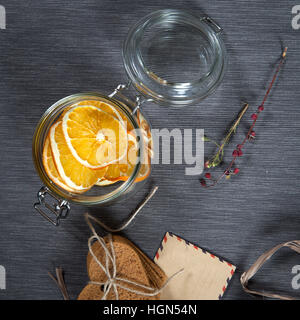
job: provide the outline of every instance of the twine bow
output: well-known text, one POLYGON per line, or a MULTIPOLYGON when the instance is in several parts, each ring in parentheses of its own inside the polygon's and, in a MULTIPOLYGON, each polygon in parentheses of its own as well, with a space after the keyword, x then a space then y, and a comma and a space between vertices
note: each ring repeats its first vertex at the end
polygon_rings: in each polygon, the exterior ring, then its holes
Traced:
POLYGON ((253 290, 248 288, 248 284, 249 280, 253 277, 264 264, 268 260, 280 249, 283 247, 288 247, 296 252, 300 254, 300 240, 296 240, 282 243, 272 248, 260 256, 247 271, 242 274, 240 280, 244 291, 250 294, 256 295, 264 297, 279 299, 284 300, 299 300, 299 298, 291 297, 263 291, 263 292, 257 290, 253 290))
POLYGON ((118 288, 121 288, 130 292, 141 295, 146 296, 155 296, 161 292, 168 284, 174 277, 183 272, 183 268, 174 274, 170 277, 168 279, 162 287, 158 289, 135 282, 128 279, 119 277, 117 276, 116 257, 112 238, 112 234, 108 234, 108 243, 107 245, 102 237, 99 237, 90 221, 90 218, 97 222, 98 220, 88 214, 85 215, 86 220, 93 234, 89 239, 88 242, 89 251, 96 262, 106 275, 107 279, 105 282, 91 281, 89 283, 103 287, 104 296, 100 300, 106 300, 108 293, 113 290, 117 301, 119 299, 118 288), (106 263, 102 264, 94 253, 92 249, 92 245, 94 241, 98 241, 104 251, 105 255, 105 262, 106 263), (130 288, 123 284, 130 284, 140 289, 144 289, 148 292, 130 288), (108 246, 109 245, 110 249, 109 250, 108 246))

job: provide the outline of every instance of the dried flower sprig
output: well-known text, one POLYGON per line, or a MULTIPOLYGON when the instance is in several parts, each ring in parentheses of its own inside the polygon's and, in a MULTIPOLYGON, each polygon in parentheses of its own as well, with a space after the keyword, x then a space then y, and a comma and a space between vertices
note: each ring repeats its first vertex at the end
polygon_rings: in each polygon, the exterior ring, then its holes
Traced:
POLYGON ((241 111, 236 119, 233 124, 228 131, 225 137, 222 141, 220 146, 216 141, 215 141, 211 139, 206 136, 202 137, 205 142, 211 142, 215 144, 218 148, 217 151, 213 157, 209 160, 205 162, 205 167, 207 168, 211 168, 219 166, 222 162, 224 157, 224 149, 226 145, 228 145, 232 137, 236 132, 238 126, 242 118, 248 109, 249 108, 249 104, 248 103, 244 103, 244 105, 241 111))
MULTIPOLYGON (((224 171, 218 178, 214 180, 210 172, 205 173, 205 180, 204 178, 200 180, 201 185, 207 188, 212 187, 219 183, 219 182, 224 176, 228 179, 233 175, 239 174, 240 170, 238 167, 234 167, 236 160, 244 154, 242 150, 247 141, 253 140, 256 136, 256 132, 254 131, 254 127, 256 123, 261 112, 264 111, 264 105, 275 82, 282 66, 286 58, 287 52, 287 47, 285 47, 283 51, 281 56, 280 61, 277 67, 271 82, 266 92, 262 102, 258 108, 256 112, 251 115, 252 123, 244 139, 241 144, 238 144, 232 154, 233 158, 227 167, 224 171), (211 183, 207 183, 208 179, 211 183)), ((205 167, 208 168, 212 166, 209 166, 210 162, 206 162, 205 167)), ((222 147, 221 154, 224 152, 222 147)))

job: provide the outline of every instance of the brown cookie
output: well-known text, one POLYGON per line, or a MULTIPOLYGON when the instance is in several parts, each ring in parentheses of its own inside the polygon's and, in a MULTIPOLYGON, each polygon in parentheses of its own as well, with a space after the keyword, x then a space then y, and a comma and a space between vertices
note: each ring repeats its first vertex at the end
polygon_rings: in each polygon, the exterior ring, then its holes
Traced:
MULTIPOLYGON (((140 255, 133 244, 128 240, 122 237, 113 235, 113 240, 114 248, 116 259, 117 278, 118 277, 130 280, 140 284, 152 287, 157 288, 157 282, 152 280, 152 275, 148 273, 150 269, 146 266, 145 260, 140 255)), ((108 279, 106 274, 97 263, 90 253, 88 253, 87 260, 87 264, 88 274, 91 281, 104 282, 108 279)), ((88 284, 79 295, 78 300, 94 300, 101 299, 103 295, 102 287, 99 285, 88 284)), ((151 300, 158 299, 159 295, 152 297, 134 293, 122 288, 118 288, 119 300, 151 300)), ((92 250, 101 263, 105 266, 105 252, 99 242, 95 242, 92 246, 92 250)), ((119 283, 130 289, 141 291, 150 292, 146 290, 133 285, 122 282, 119 283)), ((107 296, 107 299, 115 299, 114 291, 112 288, 107 296)), ((107 236, 104 239, 110 252, 111 250, 107 236)))
POLYGON ((121 242, 125 243, 129 245, 138 253, 147 272, 149 279, 152 284, 152 287, 159 288, 161 288, 165 282, 167 278, 165 274, 159 266, 149 258, 137 247, 131 242, 127 239, 123 237, 118 236, 114 236, 114 242, 121 242))

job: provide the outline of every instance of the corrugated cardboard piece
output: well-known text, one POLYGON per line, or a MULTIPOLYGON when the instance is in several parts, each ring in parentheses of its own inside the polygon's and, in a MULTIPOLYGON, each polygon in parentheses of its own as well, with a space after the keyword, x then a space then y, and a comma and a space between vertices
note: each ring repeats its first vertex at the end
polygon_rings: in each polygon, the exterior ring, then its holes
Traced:
POLYGON ((161 292, 161 300, 216 300, 221 299, 235 271, 236 267, 220 258, 199 247, 194 245, 183 239, 169 232, 165 236, 159 249, 155 257, 155 262, 161 267, 168 277, 184 267, 184 272, 180 275, 172 280, 166 288, 161 292))

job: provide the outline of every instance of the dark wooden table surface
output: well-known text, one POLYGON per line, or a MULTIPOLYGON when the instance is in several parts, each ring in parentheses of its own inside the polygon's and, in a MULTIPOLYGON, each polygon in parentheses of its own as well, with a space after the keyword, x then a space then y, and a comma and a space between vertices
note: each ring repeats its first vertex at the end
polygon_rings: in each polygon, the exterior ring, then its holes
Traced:
MULTIPOLYGON (((241 140, 250 121, 251 110, 255 110, 261 100, 284 44, 289 47, 288 58, 257 126, 257 140, 248 146, 244 157, 238 161, 241 171, 238 177, 222 183, 214 189, 206 190, 200 187, 198 177, 185 175, 185 165, 154 165, 151 182, 160 185, 159 192, 143 210, 134 224, 123 233, 149 255, 153 257, 165 232, 170 231, 227 259, 237 266, 237 271, 224 299, 246 299, 250 297, 242 291, 239 281, 240 273, 249 267, 262 252, 281 242, 300 238, 299 192, 300 170, 300 86, 300 30, 292 30, 292 7, 297 4, 295 0, 180 1, 106 0, 69 1, 63 0, 31 1, 1 0, 0 4, 6 7, 7 29, 0 31, 0 151, 1 158, 0 177, 0 262, 7 270, 7 289, 0 291, 0 299, 61 299, 59 292, 46 273, 58 265, 64 268, 71 298, 75 298, 87 281, 86 268, 87 240, 90 234, 82 215, 87 209, 73 205, 69 218, 58 228, 53 227, 39 216, 32 207, 42 183, 34 169, 31 154, 32 135, 39 118, 51 104, 63 97, 78 92, 95 90, 108 94, 118 84, 126 80, 121 54, 122 44, 131 25, 146 14, 165 7, 190 9, 199 12, 203 11, 217 20, 223 28, 229 61, 224 81, 215 93, 202 102, 182 109, 164 108, 150 103, 144 108, 154 128, 204 128, 207 135, 221 139, 225 129, 240 109, 240 101, 245 98, 250 104, 250 110, 239 129, 227 156, 227 160, 236 142, 241 140)), ((292 294, 300 294, 291 287, 293 265, 300 264, 299 257, 284 248, 257 276, 253 285, 292 294)), ((122 221, 137 204, 137 198, 141 198, 149 190, 147 185, 130 201, 107 208, 92 209, 94 214, 110 222, 122 221)))

